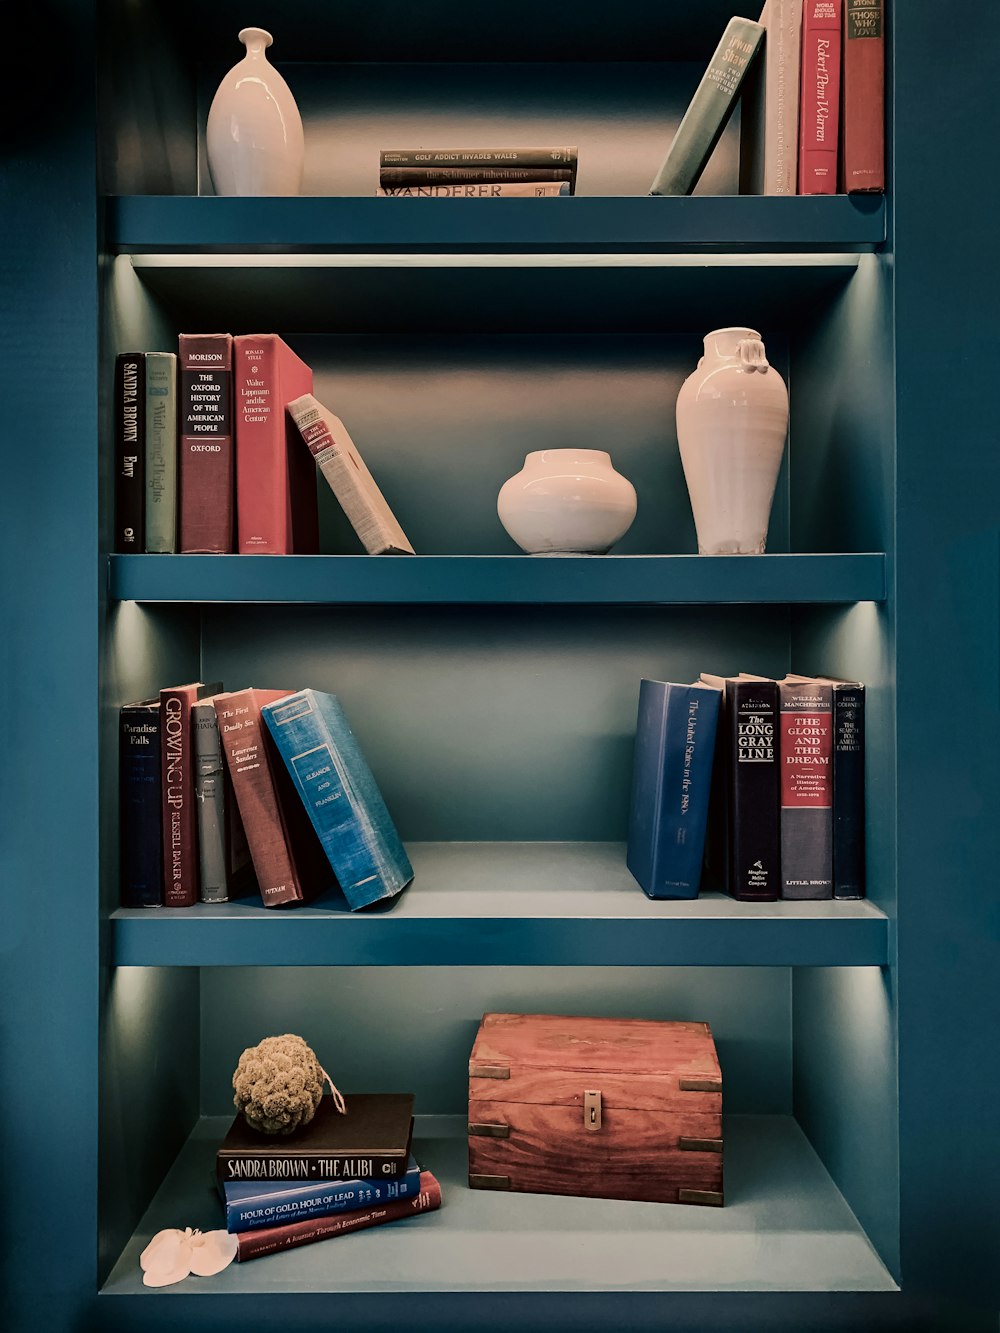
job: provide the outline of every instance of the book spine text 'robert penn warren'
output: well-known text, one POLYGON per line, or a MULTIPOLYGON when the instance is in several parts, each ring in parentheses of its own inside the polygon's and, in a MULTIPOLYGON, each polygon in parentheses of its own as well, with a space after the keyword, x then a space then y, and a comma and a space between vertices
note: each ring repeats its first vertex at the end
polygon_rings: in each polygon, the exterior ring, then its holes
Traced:
POLYGON ((115 464, 115 550, 120 553, 143 553, 145 549, 145 494, 144 477, 145 435, 144 416, 145 412, 144 357, 142 353, 127 353, 117 355, 115 366, 114 396, 115 464))
POLYGON ((232 339, 229 334, 181 335, 179 339, 179 417, 180 551, 187 553, 231 553, 233 549, 233 497, 234 481, 232 411, 232 339))
POLYGON ((664 161, 650 189, 651 195, 684 196, 692 192, 730 117, 745 76, 762 40, 764 29, 760 23, 734 16, 730 21, 704 75, 679 125, 664 161))
POLYGON ((838 186, 841 34, 842 0, 805 0, 802 31, 802 39, 799 174, 799 193, 805 195, 836 194, 838 186))
POLYGON ((146 380, 145 459, 145 550, 150 553, 172 553, 176 551, 177 519, 177 395, 177 357, 174 353, 148 352, 145 358, 146 380))
POLYGON ((442 1205, 440 1184, 430 1172, 421 1172, 420 1191, 416 1197, 387 1203, 337 1216, 310 1219, 282 1226, 245 1232, 238 1235, 237 1261, 241 1262, 286 1249, 436 1210, 442 1205))

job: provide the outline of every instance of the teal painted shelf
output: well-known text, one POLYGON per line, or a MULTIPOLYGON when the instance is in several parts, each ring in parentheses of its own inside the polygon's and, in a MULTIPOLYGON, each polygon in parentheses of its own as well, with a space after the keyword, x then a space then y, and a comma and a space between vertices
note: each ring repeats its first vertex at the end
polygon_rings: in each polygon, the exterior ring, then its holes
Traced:
POLYGON ((352 914, 333 893, 311 905, 279 912, 264 909, 257 898, 184 909, 119 909, 112 914, 111 963, 119 965, 160 966, 276 965, 405 965, 882 966, 889 962, 888 918, 868 901, 746 904, 713 892, 690 901, 647 900, 626 868, 623 843, 430 843, 408 844, 415 875, 412 885, 389 907, 352 914))
MULTIPOLYGON (((894 1292, 895 1284, 796 1122, 788 1116, 727 1116, 724 1120, 726 1207, 716 1208, 468 1190, 467 1159, 463 1117, 418 1118, 413 1147, 419 1162, 442 1182, 443 1205, 433 1213, 229 1267, 213 1278, 189 1279, 170 1291, 188 1297, 234 1298, 280 1293, 292 1301, 309 1293, 380 1294, 451 1292, 748 1291, 894 1292)), ((104 1297, 135 1298, 158 1294, 142 1287, 138 1256, 156 1230, 181 1224, 208 1230, 222 1226, 221 1207, 212 1187, 213 1152, 231 1120, 226 1116, 201 1119, 101 1290, 104 1297)))
POLYGON ((885 207, 882 196, 844 195, 821 197, 700 196, 676 198, 628 197, 578 197, 555 201, 506 199, 489 201, 388 199, 348 197, 232 198, 151 195, 110 197, 107 201, 108 248, 119 253, 275 253, 487 251, 505 252, 672 253, 855 253, 874 250, 886 240, 885 207))
POLYGON ((587 556, 278 556, 118 555, 109 556, 109 597, 121 601, 191 603, 434 604, 699 604, 756 603, 844 604, 885 599, 885 562, 882 553, 834 555, 694 556, 689 555, 587 556))

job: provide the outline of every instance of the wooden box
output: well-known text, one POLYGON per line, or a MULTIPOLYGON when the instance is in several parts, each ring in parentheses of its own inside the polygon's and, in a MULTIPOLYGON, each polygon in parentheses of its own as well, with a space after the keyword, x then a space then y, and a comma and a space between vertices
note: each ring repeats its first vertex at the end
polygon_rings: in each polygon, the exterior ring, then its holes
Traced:
POLYGON ((720 1069, 709 1025, 697 1022, 669 1022, 490 1013, 483 1017, 469 1062, 469 1185, 475 1188, 712 1205, 723 1205, 722 1088, 720 1069))

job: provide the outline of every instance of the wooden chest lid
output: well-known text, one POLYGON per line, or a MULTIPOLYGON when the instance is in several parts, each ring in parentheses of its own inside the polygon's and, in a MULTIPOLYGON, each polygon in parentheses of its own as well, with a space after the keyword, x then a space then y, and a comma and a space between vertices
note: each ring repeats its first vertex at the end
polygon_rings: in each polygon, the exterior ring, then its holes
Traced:
POLYGON ((711 1090, 721 1091, 721 1073, 709 1024, 701 1022, 608 1019, 565 1016, 488 1013, 481 1022, 470 1060, 470 1076, 487 1069, 498 1072, 479 1076, 505 1078, 535 1070, 572 1072, 582 1075, 618 1074, 635 1078, 668 1076, 683 1082, 712 1084, 711 1090))

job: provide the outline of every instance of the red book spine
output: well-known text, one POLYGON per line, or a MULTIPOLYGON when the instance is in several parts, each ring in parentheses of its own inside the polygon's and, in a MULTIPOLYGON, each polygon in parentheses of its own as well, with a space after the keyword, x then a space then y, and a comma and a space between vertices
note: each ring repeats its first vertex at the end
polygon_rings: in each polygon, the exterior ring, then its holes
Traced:
POLYGON ((803 34, 801 80, 799 178, 799 193, 805 195, 835 194, 838 187, 838 154, 842 0, 806 0, 803 16, 803 34))
POLYGON ((432 1211, 440 1208, 442 1200, 440 1185, 431 1172, 423 1171, 420 1176, 420 1191, 417 1196, 378 1205, 374 1207, 326 1217, 317 1217, 283 1225, 237 1233, 237 1261, 241 1262, 275 1252, 432 1211))
POLYGON ((878 192, 885 189, 884 145, 884 0, 844 0, 842 116, 842 136, 843 142, 841 187, 846 192, 878 192))
POLYGON ((185 553, 233 553, 233 538, 232 338, 230 334, 183 335, 179 336, 179 442, 180 550, 185 553))
MULTIPOLYGON (((281 775, 276 773, 268 754, 268 739, 260 717, 260 706, 288 696, 290 691, 249 689, 220 696, 215 701, 221 740, 263 903, 268 908, 303 901, 307 895, 292 839, 298 837, 302 853, 310 851, 309 835, 316 841, 311 829, 290 829, 276 780, 281 775)), ((308 820, 303 809, 302 821, 308 820)))
POLYGON ((313 390, 312 370, 275 334, 236 336, 234 343, 236 478, 238 550, 240 554, 314 554, 318 549, 316 469, 285 409, 287 403, 313 390))
POLYGON ((826 682, 798 679, 779 681, 781 804, 780 818, 782 898, 800 900, 832 898, 833 888, 833 720, 832 687, 826 682))
POLYGON ((198 858, 196 834, 195 781, 190 705, 198 699, 201 689, 198 684, 161 690, 160 695, 162 820, 164 905, 168 907, 185 907, 194 905, 199 899, 198 858))

